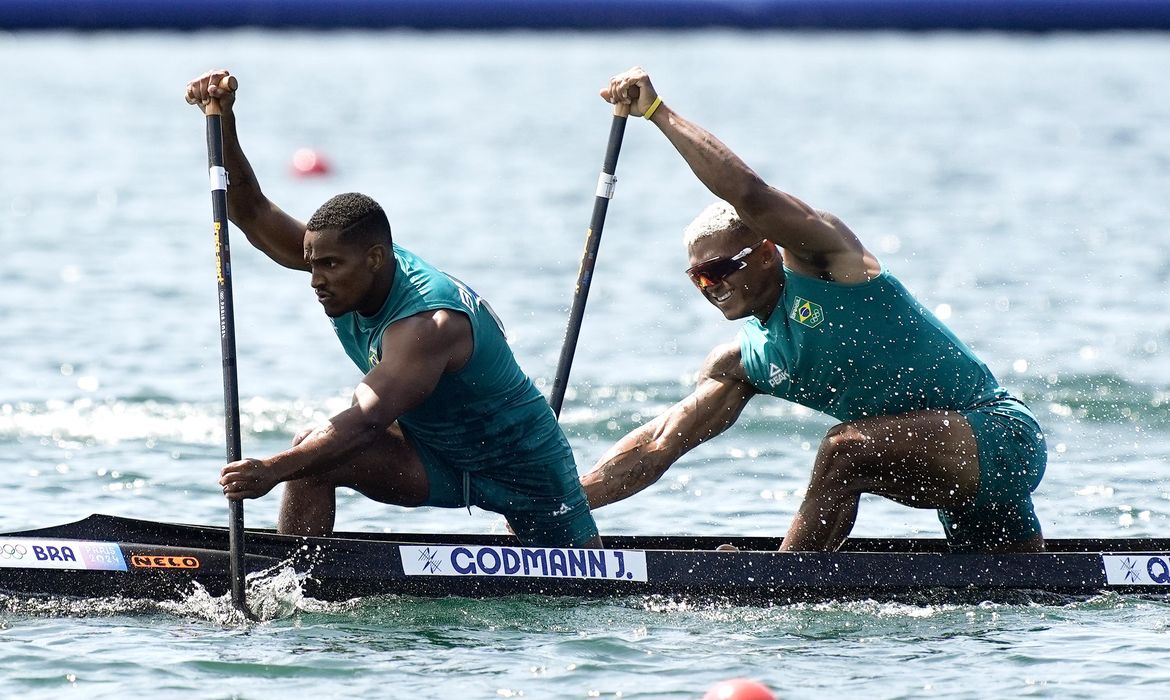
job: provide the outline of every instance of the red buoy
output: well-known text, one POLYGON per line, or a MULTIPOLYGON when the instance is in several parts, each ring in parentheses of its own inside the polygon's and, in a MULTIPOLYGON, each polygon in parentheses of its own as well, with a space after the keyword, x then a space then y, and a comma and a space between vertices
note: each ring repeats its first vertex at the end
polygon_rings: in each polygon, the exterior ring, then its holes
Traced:
POLYGON ((703 697, 703 700, 776 700, 775 696, 767 687, 760 683, 749 679, 731 679, 722 681, 711 687, 703 697))
POLYGON ((331 169, 327 161, 315 150, 311 148, 300 148, 294 153, 292 161, 292 166, 294 174, 301 176, 316 176, 328 174, 331 169))

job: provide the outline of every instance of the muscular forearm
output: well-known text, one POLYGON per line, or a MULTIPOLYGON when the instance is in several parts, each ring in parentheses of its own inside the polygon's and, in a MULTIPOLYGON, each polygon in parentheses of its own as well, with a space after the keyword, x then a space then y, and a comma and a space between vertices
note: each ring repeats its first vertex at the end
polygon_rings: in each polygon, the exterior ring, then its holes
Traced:
POLYGON ((651 121, 660 129, 684 159, 698 178, 714 195, 738 208, 748 202, 753 194, 767 188, 766 184, 747 164, 711 133, 694 123, 682 117, 664 104, 654 114, 651 121))
POLYGON ((320 475, 342 465, 353 455, 368 447, 387 428, 371 420, 359 406, 354 406, 333 417, 327 426, 311 434, 295 446, 263 461, 280 482, 320 475))
POLYGON ((607 452, 595 468, 581 479, 590 507, 595 509, 632 496, 656 482, 674 461, 655 441, 655 431, 652 422, 625 436, 607 452))
POLYGON ((580 479, 591 508, 599 508, 629 497, 658 481, 671 465, 701 441, 690 437, 688 428, 680 425, 679 417, 687 415, 682 409, 694 400, 685 400, 668 412, 628 434, 607 451, 593 470, 580 479))

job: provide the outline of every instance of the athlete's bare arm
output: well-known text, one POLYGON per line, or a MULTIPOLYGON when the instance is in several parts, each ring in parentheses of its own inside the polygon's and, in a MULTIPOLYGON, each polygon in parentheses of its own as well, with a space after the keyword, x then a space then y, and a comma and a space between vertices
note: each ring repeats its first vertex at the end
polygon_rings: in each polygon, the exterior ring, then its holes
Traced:
POLYGON ((604 455, 592 471, 581 479, 591 508, 597 508, 628 497, 653 484, 684 454, 701 443, 723 432, 737 420, 747 402, 756 392, 743 374, 738 343, 718 346, 708 357, 694 392, 657 418, 623 437, 604 455))
POLYGON ((346 464, 346 459, 370 446, 404 413, 419 404, 432 393, 444 373, 461 369, 470 357, 473 342, 470 322, 463 314, 445 309, 421 313, 393 323, 384 332, 382 340, 382 361, 369 372, 355 391, 354 404, 332 418, 327 426, 316 431, 293 447, 265 460, 247 459, 229 464, 222 470, 220 482, 229 498, 256 498, 265 494, 278 483, 320 474, 346 464))
POLYGON ((283 266, 300 270, 309 270, 304 259, 303 240, 306 229, 305 224, 284 212, 264 195, 253 170, 243 152, 239 142, 234 111, 235 93, 219 88, 220 82, 230 73, 226 70, 219 69, 208 72, 187 83, 186 100, 204 110, 211 99, 217 99, 220 105, 225 167, 229 176, 228 197, 228 216, 255 247, 283 266))
MULTIPOLYGON (((860 241, 846 225, 833 215, 815 210, 794 196, 771 187, 728 147, 706 130, 676 113, 662 102, 652 115, 652 120, 675 147, 699 179, 713 194, 734 206, 745 223, 756 233, 773 241, 786 250, 785 263, 799 273, 846 283, 866 281, 880 272, 878 261, 865 250, 860 241)), ((601 96, 611 102, 630 102, 632 115, 643 115, 659 96, 643 68, 636 67, 612 78, 608 86, 601 90, 601 96)))

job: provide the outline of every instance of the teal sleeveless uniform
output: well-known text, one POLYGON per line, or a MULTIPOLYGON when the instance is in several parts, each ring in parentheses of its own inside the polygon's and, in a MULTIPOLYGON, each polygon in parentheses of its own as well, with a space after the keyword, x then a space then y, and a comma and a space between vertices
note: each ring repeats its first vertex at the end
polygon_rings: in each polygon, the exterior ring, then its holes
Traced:
POLYGON ((547 546, 581 545, 598 534, 578 477, 572 451, 546 399, 517 364, 500 323, 488 304, 466 285, 440 271, 402 247, 393 246, 396 272, 390 293, 379 312, 369 317, 352 312, 333 319, 334 329, 347 354, 362 371, 368 373, 381 359, 383 331, 396 321, 430 310, 446 309, 460 312, 470 320, 474 347, 466 364, 458 371, 444 374, 431 394, 422 403, 398 417, 399 426, 424 463, 431 487, 427 505, 442 507, 478 506, 505 515, 518 537, 526 543, 547 546))
POLYGON ((957 411, 969 421, 978 445, 981 474, 979 491, 972 506, 938 511, 949 542, 958 551, 976 550, 1028 539, 1041 533, 1030 496, 1044 474, 1047 455, 1043 433, 1029 409, 1000 385, 983 362, 884 268, 878 276, 862 284, 846 285, 800 275, 786 268, 782 295, 766 324, 753 317, 739 331, 742 365, 751 384, 762 393, 780 397, 827 414, 842 422, 929 409, 957 411))

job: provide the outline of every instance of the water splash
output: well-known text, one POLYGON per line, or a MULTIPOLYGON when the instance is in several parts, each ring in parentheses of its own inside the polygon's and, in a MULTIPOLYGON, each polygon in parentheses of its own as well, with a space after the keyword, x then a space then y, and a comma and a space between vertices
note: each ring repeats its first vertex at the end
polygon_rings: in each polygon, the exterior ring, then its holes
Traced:
POLYGON ((225 627, 245 627, 291 618, 304 611, 317 612, 347 609, 347 604, 326 603, 307 597, 304 592, 305 582, 311 575, 311 567, 298 571, 292 559, 248 575, 245 584, 245 595, 248 607, 255 620, 233 606, 230 594, 212 596, 203 585, 195 583, 192 592, 181 599, 159 601, 118 596, 90 598, 60 597, 25 597, 0 593, 0 612, 30 617, 101 617, 130 614, 166 614, 178 617, 204 620, 225 627))
MULTIPOLYGON (((131 441, 168 441, 186 444, 213 444, 222 440, 223 423, 222 404, 173 402, 164 400, 111 399, 103 401, 81 398, 71 401, 21 402, 0 404, 0 437, 21 438, 27 437, 48 438, 60 444, 74 446, 100 444, 111 445, 131 441)), ((244 432, 256 436, 275 434, 290 436, 305 426, 323 423, 347 405, 346 400, 335 397, 321 401, 283 401, 252 398, 241 403, 241 425, 244 432)))

